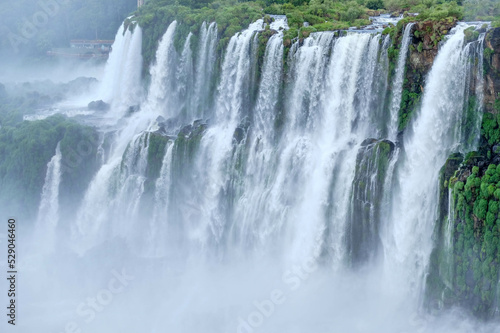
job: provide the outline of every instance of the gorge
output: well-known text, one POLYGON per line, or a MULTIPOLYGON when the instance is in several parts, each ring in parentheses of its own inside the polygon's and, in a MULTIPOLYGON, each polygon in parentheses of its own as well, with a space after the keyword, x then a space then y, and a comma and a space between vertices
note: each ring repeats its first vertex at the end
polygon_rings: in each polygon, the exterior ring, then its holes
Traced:
POLYGON ((118 31, 102 80, 85 95, 85 101, 103 100, 110 109, 71 117, 52 115, 0 131, 0 151, 2 155, 0 209, 23 220, 25 292, 19 299, 27 305, 21 327, 26 332, 41 328, 39 318, 45 318, 42 331, 68 331, 68 325, 95 332, 123 331, 222 332, 335 331, 344 332, 497 332, 500 315, 500 204, 500 29, 483 22, 463 22, 451 19, 421 21, 402 17, 395 27, 381 31, 301 31, 290 40, 287 16, 275 15, 248 19, 249 23, 226 40, 215 19, 188 26, 182 19, 128 17, 118 31), (107 286, 124 269, 132 277, 120 293, 107 286), (102 309, 87 317, 81 314, 81 303, 95 296, 102 309), (29 168, 20 173, 20 165, 32 163, 29 168))

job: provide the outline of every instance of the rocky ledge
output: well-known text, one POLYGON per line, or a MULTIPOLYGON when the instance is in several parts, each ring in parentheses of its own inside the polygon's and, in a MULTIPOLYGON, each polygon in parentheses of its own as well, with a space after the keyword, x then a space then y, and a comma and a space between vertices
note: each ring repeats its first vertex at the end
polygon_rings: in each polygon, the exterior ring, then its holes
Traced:
POLYGON ((500 28, 495 28, 490 30, 489 30, 485 38, 484 62, 485 74, 485 78, 484 82, 485 86, 484 93, 484 101, 485 111, 490 113, 497 114, 500 110, 500 28))

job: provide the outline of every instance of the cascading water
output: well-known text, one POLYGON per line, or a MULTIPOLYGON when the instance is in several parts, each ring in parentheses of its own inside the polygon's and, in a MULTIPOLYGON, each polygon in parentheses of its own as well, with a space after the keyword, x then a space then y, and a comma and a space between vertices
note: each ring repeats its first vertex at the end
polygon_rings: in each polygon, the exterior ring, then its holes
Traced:
POLYGON ((464 95, 466 99, 464 103, 468 108, 469 112, 464 117, 460 127, 462 143, 461 151, 464 152, 475 150, 478 144, 482 117, 478 117, 477 114, 483 114, 484 85, 483 54, 485 33, 480 33, 478 40, 467 44, 464 51, 464 56, 476 60, 467 62, 466 69, 466 82, 464 95), (471 87, 476 87, 472 92, 471 87))
POLYGON ((189 122, 204 117, 208 117, 211 103, 209 94, 213 76, 217 36, 217 26, 214 22, 207 27, 206 22, 201 28, 201 37, 199 50, 197 55, 198 59, 196 67, 193 63, 192 33, 187 35, 181 54, 177 53, 174 44, 177 22, 173 21, 169 26, 162 38, 157 49, 155 65, 150 68, 151 83, 146 101, 142 109, 151 114, 156 114, 168 118, 178 117, 180 121, 189 122))
POLYGON ((459 25, 442 47, 429 74, 421 107, 412 128, 412 133, 405 137, 404 146, 404 154, 397 171, 397 187, 394 189, 391 224, 388 238, 385 245, 386 266, 390 275, 403 277, 406 285, 409 280, 412 290, 418 294, 421 290, 432 246, 432 237, 433 225, 437 217, 438 179, 439 171, 449 155, 453 150, 462 149, 461 125, 465 116, 464 107, 468 86, 467 77, 470 45, 464 46, 464 31, 467 25, 459 25))
MULTIPOLYGON (((114 250, 112 263, 136 267, 137 290, 114 295, 135 301, 149 295, 148 303, 134 309, 134 316, 149 316, 155 319, 139 327, 123 324, 123 330, 194 332, 250 332, 258 328, 265 332, 338 330, 358 332, 375 331, 431 331, 411 322, 432 246, 431 237, 437 209, 437 179, 439 170, 451 152, 471 150, 475 143, 465 146, 463 126, 471 123, 463 113, 472 80, 478 95, 483 76, 472 77, 477 68, 468 61, 472 51, 479 52, 478 42, 464 45, 464 26, 460 25, 443 45, 428 76, 420 109, 397 147, 383 136, 395 141, 402 83, 412 24, 406 26, 393 84, 392 106, 386 106, 389 38, 377 34, 320 32, 292 43, 284 64, 283 30, 288 28, 284 17, 276 17, 271 28, 277 31, 267 41, 262 66, 258 68, 259 33, 266 27, 261 19, 231 38, 220 63, 216 54, 218 26, 203 22, 197 39, 189 32, 179 53, 174 46, 178 22, 171 23, 159 43, 147 95, 137 112, 122 119, 101 167, 89 185, 71 226, 73 247, 79 253, 82 266, 103 252, 114 250), (252 327, 252 316, 276 290, 284 292, 286 302, 273 304, 273 314, 262 318, 262 323, 252 327), (354 273, 364 268, 365 277, 354 273)), ((128 57, 123 51, 127 40, 141 33, 137 25, 133 33, 120 31, 107 70, 111 72, 128 57)), ((478 121, 468 133, 476 139, 478 121)), ((98 262, 109 269, 111 264, 99 257, 98 262)), ((53 170, 57 160, 54 156, 47 168, 53 170)), ((103 331, 98 321, 89 328, 103 331)))
POLYGON ((209 110, 207 106, 210 104, 210 89, 214 66, 216 59, 215 55, 217 38, 217 24, 213 22, 207 26, 207 22, 203 22, 201 29, 201 35, 196 72, 195 86, 193 106, 194 116, 196 118, 202 118, 206 117, 209 110))
POLYGON ((170 108, 167 109, 167 104, 169 107, 172 100, 172 92, 175 91, 173 84, 174 80, 168 79, 171 77, 175 77, 175 58, 174 60, 175 52, 173 43, 174 35, 178 23, 174 20, 170 25, 160 41, 156 54, 156 62, 154 66, 152 66, 150 71, 151 77, 151 83, 148 94, 146 104, 143 108, 150 112, 157 112, 166 116, 171 117, 176 115, 175 111, 170 108))
POLYGON ((220 243, 227 228, 227 218, 231 213, 226 200, 229 200, 228 192, 233 190, 230 183, 231 174, 235 171, 235 154, 233 148, 233 138, 241 142, 246 134, 244 128, 238 127, 240 122, 244 121, 249 112, 248 107, 250 98, 249 93, 251 89, 249 83, 255 70, 248 55, 253 55, 254 60, 256 49, 254 40, 255 32, 263 28, 263 19, 249 25, 248 29, 237 35, 232 37, 228 46, 222 67, 221 82, 218 89, 218 97, 215 109, 216 125, 208 130, 201 142, 200 153, 196 168, 203 183, 200 198, 201 209, 204 215, 200 222, 206 230, 200 241, 204 244, 208 242, 220 243))
POLYGON ((193 34, 189 33, 184 45, 176 75, 177 87, 177 93, 178 101, 175 102, 179 105, 181 114, 183 114, 185 118, 190 120, 193 116, 189 114, 193 107, 191 104, 192 98, 190 89, 193 85, 193 67, 192 60, 191 41, 192 35, 193 34))
POLYGON ((296 260, 304 260, 311 256, 316 257, 323 253, 328 255, 336 267, 340 267, 346 258, 344 238, 349 207, 349 195, 355 167, 357 146, 367 137, 377 134, 380 130, 371 126, 370 100, 372 96, 373 78, 378 59, 377 55, 380 50, 379 36, 367 34, 352 34, 335 40, 332 33, 320 33, 307 39, 294 56, 293 80, 294 84, 289 106, 290 110, 283 141, 287 145, 283 150, 282 163, 279 167, 277 179, 286 179, 286 174, 293 174, 292 189, 285 184, 277 185, 286 193, 293 194, 293 198, 288 198, 291 212, 286 218, 292 231, 292 246, 287 252, 296 260))
POLYGON ((351 262, 354 264, 372 262, 378 257, 379 253, 380 243, 379 239, 381 219, 381 211, 383 202, 384 188, 390 167, 390 162, 394 148, 392 143, 388 141, 384 141, 366 140, 369 142, 364 142, 359 150, 356 165, 355 176, 353 180, 352 195, 348 228, 349 228, 347 245, 351 262))
POLYGON ((395 70, 394 77, 392 85, 392 98, 390 108, 390 117, 388 138, 393 141, 395 141, 397 136, 398 128, 398 118, 402 96, 403 83, 405 71, 406 60, 408 56, 408 50, 411 40, 411 33, 414 23, 410 23, 405 27, 404 31, 401 45, 396 69, 395 70))
POLYGON ((250 135, 250 147, 248 151, 248 160, 242 182, 242 186, 245 190, 235 208, 235 220, 240 221, 236 233, 236 238, 249 246, 255 243, 259 243, 275 227, 270 224, 266 215, 270 213, 265 209, 267 197, 269 196, 269 183, 273 177, 273 164, 276 163, 274 155, 276 151, 274 147, 275 140, 274 131, 283 71, 283 56, 284 48, 282 40, 283 34, 279 32, 271 37, 267 43, 262 71, 262 75, 256 104, 253 113, 253 124, 250 135))
POLYGON ((174 143, 169 143, 164 157, 162 163, 162 167, 158 178, 155 185, 154 208, 154 212, 149 232, 150 233, 149 237, 151 242, 151 248, 150 252, 152 256, 164 255, 165 244, 172 243, 167 241, 168 234, 173 235, 172 227, 169 222, 169 215, 168 210, 170 202, 172 175, 172 159, 174 143))
POLYGON ((120 28, 115 38, 102 82, 100 86, 98 97, 111 104, 116 118, 122 117, 127 109, 135 106, 140 103, 142 95, 141 73, 143 60, 141 51, 142 39, 142 29, 136 25, 132 33, 127 27, 126 31, 124 23, 120 28))
POLYGON ((392 42, 390 36, 388 35, 383 38, 381 48, 377 65, 373 76, 374 82, 372 88, 372 95, 370 99, 371 117, 374 125, 373 126, 378 129, 377 137, 386 137, 390 139, 387 135, 388 129, 387 110, 387 103, 382 102, 381 97, 387 95, 389 84, 388 71, 389 73, 389 64, 388 51, 392 42))
POLYGON ((45 182, 43 187, 36 225, 40 238, 45 245, 52 246, 54 243, 55 231, 59 221, 59 188, 61 180, 61 176, 62 170, 61 165, 62 157, 59 143, 58 143, 55 154, 47 165, 47 170, 45 178, 45 182))
POLYGON ((111 185, 115 188, 110 191, 116 191, 115 197, 116 207, 113 219, 116 223, 113 229, 113 235, 119 235, 126 239, 131 238, 134 233, 135 228, 133 223, 128 224, 123 222, 127 221, 131 222, 138 221, 139 206, 144 190, 144 185, 146 178, 147 159, 149 144, 149 134, 145 133, 134 138, 124 154, 120 167, 119 175, 116 180, 116 183, 111 185))
POLYGON ((122 158, 116 157, 103 166, 90 185, 79 211, 73 229, 73 239, 78 242, 77 249, 84 250, 99 243, 109 237, 122 237, 129 240, 138 239, 132 236, 136 227, 133 221, 137 221, 140 203, 144 189, 146 167, 149 142, 149 134, 146 132, 135 137, 125 151, 122 158))

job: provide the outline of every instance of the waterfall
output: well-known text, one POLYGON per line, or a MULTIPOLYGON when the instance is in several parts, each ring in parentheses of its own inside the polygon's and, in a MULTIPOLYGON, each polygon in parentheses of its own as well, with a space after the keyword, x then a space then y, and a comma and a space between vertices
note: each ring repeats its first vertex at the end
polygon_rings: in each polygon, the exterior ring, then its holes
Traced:
POLYGON ((191 43, 192 33, 189 33, 184 44, 183 50, 179 62, 177 69, 176 77, 177 85, 177 99, 176 103, 180 106, 179 107, 181 114, 186 115, 183 117, 190 120, 195 117, 191 114, 193 109, 191 93, 191 88, 193 85, 193 62, 191 48, 191 43))
POLYGON ((387 110, 388 106, 386 100, 387 93, 389 86, 389 79, 388 75, 389 71, 389 64, 388 51, 392 41, 390 35, 386 35, 383 39, 381 47, 378 56, 379 59, 373 76, 374 80, 370 101, 371 113, 371 118, 374 125, 378 130, 377 134, 375 136, 380 138, 385 137, 394 142, 387 134, 389 125, 387 110))
POLYGON ((270 38, 267 44, 265 53, 261 79, 258 96, 254 112, 254 122, 255 124, 254 135, 258 137, 265 136, 270 140, 274 130, 274 124, 276 116, 276 108, 279 100, 280 84, 282 77, 283 65, 282 61, 284 49, 282 41, 283 33, 277 33, 270 38))
POLYGON ((251 51, 256 52, 254 42, 255 32, 261 30, 263 25, 263 21, 259 20, 250 25, 249 28, 231 38, 227 49, 222 67, 221 82, 218 89, 218 97, 215 116, 218 122, 234 128, 234 126, 248 110, 245 109, 249 101, 249 82, 252 78, 252 61, 254 57, 249 57, 249 54, 255 56, 251 51))
POLYGON ((286 145, 283 151, 277 179, 294 179, 294 183, 277 185, 285 192, 281 195, 291 204, 290 213, 287 219, 291 229, 290 248, 288 252, 294 260, 304 260, 311 256, 316 257, 325 252, 336 267, 340 267, 346 258, 345 238, 346 224, 349 208, 349 196, 355 168, 357 147, 365 138, 377 134, 380 130, 371 126, 370 103, 366 103, 366 98, 371 99, 377 56, 380 46, 379 37, 368 34, 351 34, 334 40, 333 33, 318 33, 306 39, 295 55, 292 72, 294 85, 291 91, 290 110, 283 140, 286 145), (307 226, 300 222, 308 220, 307 226))
POLYGON ((229 198, 228 192, 232 190, 229 183, 231 175, 235 170, 235 155, 232 148, 233 138, 237 137, 238 131, 243 136, 244 128, 238 126, 249 112, 247 108, 250 103, 249 91, 253 88, 249 83, 253 75, 255 68, 252 64, 251 58, 255 59, 255 32, 262 29, 263 21, 258 20, 241 33, 232 37, 229 42, 222 66, 221 80, 218 90, 218 94, 215 111, 215 116, 217 120, 216 126, 209 128, 202 140, 198 162, 196 169, 202 179, 205 190, 200 193, 200 201, 203 213, 202 222, 207 233, 199 240, 204 244, 210 240, 216 243, 220 243, 226 228, 227 217, 230 213, 229 207, 222 201, 229 198))
POLYGON ((401 44, 399 51, 399 55, 396 69, 395 70, 394 77, 392 85, 392 98, 390 106, 390 115, 389 132, 388 136, 390 140, 395 141, 397 136, 398 128, 398 119, 402 96, 402 90, 405 72, 406 60, 408 56, 408 51, 409 45, 411 41, 411 33, 414 23, 409 23, 404 30, 403 36, 401 44))
POLYGON ((62 156, 60 148, 60 142, 57 145, 55 154, 47 164, 47 170, 44 185, 42 191, 41 199, 38 211, 38 215, 36 225, 41 241, 49 246, 53 246, 56 228, 59 222, 59 190, 62 173, 61 166, 62 156))
MULTIPOLYGON (((224 255, 230 248, 232 253, 245 249, 259 252, 274 249, 291 262, 322 258, 335 267, 374 261, 380 244, 389 267, 404 262, 412 276, 420 278, 425 270, 430 244, 426 241, 435 219, 435 184, 438 170, 449 152, 460 148, 463 117, 462 111, 468 92, 465 78, 472 69, 466 60, 478 44, 463 46, 463 27, 458 28, 444 45, 429 76, 421 109, 417 112, 415 124, 406 137, 403 150, 395 149, 392 142, 379 140, 386 130, 383 109, 386 91, 388 37, 370 34, 352 33, 339 37, 332 32, 314 33, 290 47, 287 71, 283 66, 283 31, 277 31, 267 41, 259 83, 255 82, 256 68, 257 34, 263 27, 263 20, 258 20, 229 40, 221 67, 220 81, 213 97, 207 83, 212 80, 217 25, 205 23, 201 26, 196 57, 192 55, 193 35, 187 34, 181 53, 177 54, 173 44, 177 23, 172 22, 159 43, 155 62, 151 68, 151 83, 146 101, 136 118, 132 118, 116 137, 117 144, 90 185, 77 217, 74 229, 77 235, 99 239, 102 228, 107 228, 114 235, 129 239, 135 227, 133 220, 146 208, 148 181, 154 184, 148 236, 156 254, 165 253, 161 243, 176 233, 186 247, 224 255), (172 141, 169 136, 158 178, 147 180, 149 137, 146 125, 134 126, 138 118, 149 124, 159 113, 167 117, 167 123, 157 119, 159 136, 177 130, 167 124, 180 114, 185 115, 174 124, 188 123, 172 141), (213 121, 209 127, 195 117, 208 115, 208 100, 213 98, 213 121), (432 163, 416 167, 427 155, 432 156, 432 163), (387 194, 394 188, 402 197, 387 194), (178 221, 174 230, 170 221, 178 221), (439 86, 444 95, 436 93, 439 86)), ((397 93, 402 81, 412 25, 405 28, 394 84, 394 94, 390 111, 392 118, 397 93)), ((272 24, 279 29, 287 26, 281 17, 272 24)))
MULTIPOLYGON (((483 34, 477 42, 464 43, 465 24, 459 24, 444 40, 426 80, 420 106, 397 145, 398 117, 413 22, 405 27, 393 81, 388 83, 390 37, 371 33, 316 31, 285 46, 286 17, 273 16, 274 22, 267 27, 261 18, 231 37, 222 51, 218 24, 206 22, 190 31, 173 20, 159 41, 155 59, 149 68, 150 82, 143 101, 136 70, 142 35, 139 25, 132 32, 120 27, 106 71, 106 93, 119 120, 112 128, 100 127, 106 142, 99 145, 100 168, 88 185, 80 205, 67 224, 71 248, 79 255, 73 271, 83 273, 96 262, 106 268, 123 263, 137 274, 134 287, 112 296, 137 302, 137 296, 150 295, 147 304, 133 309, 155 319, 140 329, 151 331, 220 332, 261 330, 265 332, 294 331, 321 331, 336 326, 341 331, 433 331, 414 322, 423 317, 416 315, 433 247, 432 237, 438 214, 438 175, 450 153, 465 153, 478 147, 483 82, 482 63, 483 34), (286 302, 274 303, 275 315, 264 315, 276 290, 283 291, 286 302), (139 94, 130 97, 122 95, 123 82, 136 82, 139 94), (244 326, 258 315, 262 315, 262 326, 244 326), (140 106, 125 116, 121 108, 132 104, 140 106)), ((58 222, 57 206, 61 161, 60 145, 49 163, 39 211, 38 225, 54 230, 58 222)), ((446 247, 452 248, 452 214, 448 217, 446 247)), ((447 331, 448 322, 430 318, 438 322, 436 331, 447 331)), ((109 319, 106 315, 89 324, 89 330, 109 319)), ((105 310, 120 312, 121 300, 105 310)))
POLYGON ((146 103, 144 109, 162 114, 168 117, 175 116, 176 114, 174 109, 173 111, 171 106, 172 99, 172 92, 175 91, 174 82, 173 78, 175 78, 175 50, 173 42, 174 38, 174 34, 178 23, 174 20, 169 26, 159 43, 156 55, 156 63, 150 68, 151 82, 146 103), (163 111, 168 105, 169 107, 167 110, 163 111))
POLYGON ((266 207, 270 192, 267 186, 274 175, 273 168, 275 161, 276 151, 274 147, 275 141, 274 135, 277 109, 277 105, 280 99, 280 89, 283 72, 283 56, 284 48, 282 40, 283 36, 281 31, 272 36, 267 43, 256 105, 253 111, 253 125, 251 129, 247 163, 241 186, 245 189, 235 208, 235 220, 240 221, 234 229, 236 239, 248 246, 261 242, 275 227, 270 221, 271 217, 276 217, 276 212, 271 213, 266 207))
POLYGON ((197 118, 203 118, 208 115, 208 106, 210 103, 210 91, 211 81, 214 69, 214 65, 216 61, 215 55, 217 39, 217 24, 213 21, 208 27, 206 22, 203 22, 201 28, 201 32, 198 56, 196 69, 195 88, 193 105, 194 117, 197 118))
POLYGON ((119 95, 118 89, 120 88, 120 77, 123 64, 123 60, 127 51, 125 46, 130 40, 130 31, 125 36, 125 27, 123 23, 117 33, 105 68, 105 72, 101 83, 104 99, 109 102, 119 95))
POLYGON ((483 114, 484 85, 483 54, 485 33, 481 33, 476 41, 470 43, 465 47, 464 56, 475 60, 467 62, 466 73, 465 99, 466 98, 465 104, 468 111, 463 118, 461 126, 461 142, 463 143, 462 152, 466 152, 475 150, 479 142, 482 117, 478 117, 477 114, 483 114), (474 91, 470 91, 470 87, 475 87, 474 91))
POLYGON ((121 163, 119 175, 114 187, 116 194, 116 206, 114 219, 116 222, 113 234, 128 238, 133 237, 134 225, 138 220, 139 206, 144 190, 144 184, 146 180, 146 172, 149 143, 150 134, 146 132, 134 138, 124 155, 121 163))
POLYGON ((113 157, 107 164, 103 165, 89 186, 79 210, 76 215, 76 220, 72 228, 72 235, 77 250, 84 251, 109 238, 119 236, 134 242, 139 240, 134 234, 138 217, 140 203, 144 192, 145 176, 149 143, 149 133, 145 132, 135 136, 121 157, 113 157))
MULTIPOLYGON (((325 88, 325 81, 328 80, 329 56, 334 45, 334 35, 330 33, 313 34, 305 40, 303 46, 298 48, 298 43, 290 49, 291 67, 290 79, 293 83, 286 106, 289 110, 284 125, 279 161, 276 172, 275 181, 271 189, 270 205, 269 210, 274 214, 269 216, 267 222, 269 230, 274 230, 274 237, 278 239, 285 237, 280 242, 284 243, 283 247, 289 250, 284 254, 287 261, 302 261, 311 256, 318 257, 321 244, 321 237, 324 227, 322 216, 322 203, 327 191, 315 186, 328 184, 328 171, 324 170, 320 160, 314 160, 314 157, 329 157, 328 151, 317 155, 321 148, 314 137, 322 135, 321 127, 316 128, 315 117, 321 118, 324 114, 325 88), (309 222, 307 226, 300 222, 308 218, 304 214, 309 215, 309 222), (319 183, 317 177, 324 177, 319 183)), ((332 110, 326 114, 334 114, 332 110)), ((321 122, 326 125, 326 121, 321 122)))
MULTIPOLYGON (((489 290, 495 290, 493 286, 497 283, 496 273, 491 276, 484 274, 478 278, 475 271, 472 277, 467 277, 468 263, 464 269, 461 265, 462 259, 481 262, 488 261, 486 254, 491 252, 486 252, 484 244, 487 244, 487 236, 491 229, 486 222, 485 232, 478 236, 478 243, 482 245, 483 252, 479 255, 480 250, 463 248, 461 244, 461 236, 460 228, 472 228, 471 224, 465 222, 470 216, 467 208, 461 208, 464 198, 460 193, 457 186, 452 186, 455 182, 452 175, 459 166, 467 152, 477 150, 481 120, 483 99, 483 48, 484 34, 479 34, 478 41, 471 42, 464 46, 462 53, 466 61, 464 67, 465 71, 464 108, 463 116, 454 129, 454 136, 460 139, 455 149, 461 152, 450 155, 440 172, 439 183, 440 187, 439 208, 439 213, 433 236, 434 247, 430 257, 428 275, 426 279, 425 297, 426 305, 431 305, 431 308, 439 308, 450 302, 450 291, 460 294, 459 299, 468 299, 472 293, 477 293, 477 288, 470 292, 460 284, 461 279, 473 279, 473 281, 489 281, 483 284, 477 283, 481 294, 485 294, 489 290), (437 285, 432 282, 437 280, 441 282, 437 285), (445 202, 447 194, 448 202, 445 202)), ((493 293, 485 297, 481 297, 482 307, 478 312, 476 307, 472 310, 477 315, 495 315, 496 302, 493 293)), ((470 305, 462 303, 460 304, 466 308, 470 305)))
POLYGON ((175 235, 172 231, 169 219, 170 214, 168 210, 170 202, 171 181, 172 160, 174 143, 169 143, 164 157, 162 163, 160 174, 155 184, 154 209, 154 214, 150 226, 149 235, 151 246, 150 252, 152 256, 160 256, 165 254, 166 244, 172 243, 166 241, 169 231, 171 236, 175 235))
POLYGON ((468 26, 460 24, 441 48, 430 71, 424 91, 422 106, 418 112, 410 133, 405 136, 404 145, 405 152, 397 171, 397 188, 394 189, 390 233, 385 245, 385 254, 388 270, 392 276, 401 276, 417 293, 421 291, 423 279, 432 247, 432 236, 433 226, 437 216, 438 180, 439 171, 451 152, 460 149, 461 139, 461 126, 464 116, 465 94, 468 88, 467 81, 469 46, 464 47, 464 29, 468 26))
POLYGON ((352 263, 356 264, 368 262, 372 262, 377 258, 380 245, 379 236, 384 190, 388 176, 393 149, 392 142, 382 141, 366 140, 369 142, 363 142, 359 150, 356 162, 356 169, 354 178, 350 211, 349 230, 347 246, 352 263))
POLYGON ((172 155, 174 144, 169 144, 162 162, 162 166, 159 177, 156 182, 155 187, 155 209, 159 211, 156 214, 157 216, 161 214, 160 211, 165 210, 169 202, 169 194, 171 178, 172 155))
POLYGON ((176 89, 173 89, 176 81, 175 68, 177 57, 173 43, 177 22, 172 21, 159 44, 156 56, 156 63, 150 67, 151 83, 146 101, 136 113, 126 122, 124 127, 117 133, 115 143, 108 159, 93 179, 87 190, 82 204, 76 215, 76 219, 72 229, 72 236, 79 251, 83 251, 103 241, 108 237, 119 236, 134 242, 141 242, 132 232, 136 226, 135 221, 140 211, 141 202, 145 188, 147 163, 149 143, 149 132, 145 132, 158 114, 169 115, 175 115, 176 89), (110 234, 104 235, 104 229, 110 234))
POLYGON ((120 118, 129 107, 139 105, 142 94, 141 74, 142 66, 142 31, 139 25, 135 26, 133 33, 122 25, 116 35, 106 67, 103 79, 99 90, 100 98, 107 102, 112 104, 113 109, 116 113, 116 118, 120 118))

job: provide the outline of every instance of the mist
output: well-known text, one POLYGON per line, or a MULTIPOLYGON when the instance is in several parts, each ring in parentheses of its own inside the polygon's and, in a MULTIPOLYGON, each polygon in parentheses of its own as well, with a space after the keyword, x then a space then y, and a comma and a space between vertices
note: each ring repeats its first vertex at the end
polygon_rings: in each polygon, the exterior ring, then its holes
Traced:
MULTIPOLYGON (((354 9, 340 13, 335 26, 323 16, 334 4, 298 1, 294 4, 170 1, 136 1, 27 2, 0 6, 0 12, 33 20, 39 12, 51 18, 20 45, 2 39, 0 78, 0 218, 5 222, 0 231, 0 248, 7 260, 0 259, 2 332, 169 332, 184 333, 369 332, 374 333, 499 332, 500 285, 498 260, 498 140, 495 107, 496 50, 499 29, 486 20, 465 23, 461 20, 428 21, 406 13, 394 15, 364 2, 348 4, 354 9), (311 5, 319 23, 292 16, 311 5), (46 54, 54 49, 77 49, 68 59, 46 54), (72 40, 85 39, 83 51, 72 40)), ((7 16, 0 31, 21 34, 23 29, 7 16)), ((453 14, 456 4, 434 4, 453 14)))

